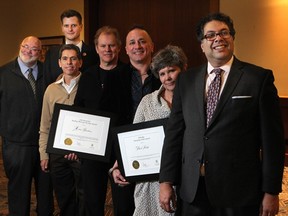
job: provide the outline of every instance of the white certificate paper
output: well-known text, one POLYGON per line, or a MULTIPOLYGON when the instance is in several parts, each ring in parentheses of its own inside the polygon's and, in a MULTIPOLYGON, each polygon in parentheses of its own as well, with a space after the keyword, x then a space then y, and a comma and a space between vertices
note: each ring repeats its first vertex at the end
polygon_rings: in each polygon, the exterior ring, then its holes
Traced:
POLYGON ((160 169, 161 156, 164 138, 165 137, 164 130, 163 126, 155 126, 157 127, 146 128, 122 133, 118 133, 118 140, 124 169, 126 177, 132 176, 143 175, 155 174, 159 173, 160 169))
POLYGON ((104 156, 106 149, 106 144, 109 130, 110 118, 84 113, 77 112, 73 112, 68 110, 60 110, 55 135, 53 148, 61 149, 76 152, 86 153, 96 155, 104 156))

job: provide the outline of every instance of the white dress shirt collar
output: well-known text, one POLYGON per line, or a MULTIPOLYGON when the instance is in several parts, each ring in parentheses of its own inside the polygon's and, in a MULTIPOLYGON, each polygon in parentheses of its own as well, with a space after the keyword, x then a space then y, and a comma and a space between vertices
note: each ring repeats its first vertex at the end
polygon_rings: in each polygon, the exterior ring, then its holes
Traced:
MULTIPOLYGON (((82 51, 83 41, 81 40, 78 44, 74 44, 80 49, 80 53, 82 51)), ((67 40, 65 43, 67 44, 67 40)))
POLYGON ((80 73, 77 77, 73 78, 70 82, 70 85, 66 84, 64 80, 64 76, 63 76, 58 80, 54 83, 57 84, 61 84, 69 94, 71 93, 73 89, 79 81, 81 75, 81 71, 80 73))

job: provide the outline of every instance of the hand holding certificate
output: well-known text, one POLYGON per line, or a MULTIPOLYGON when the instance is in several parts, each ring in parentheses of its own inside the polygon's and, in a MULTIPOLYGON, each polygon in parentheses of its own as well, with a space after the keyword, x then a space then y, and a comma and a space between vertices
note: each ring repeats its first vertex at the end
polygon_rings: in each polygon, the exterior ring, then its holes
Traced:
POLYGON ((162 120, 157 120, 146 122, 130 125, 128 125, 118 128, 117 138, 119 150, 119 156, 118 161, 121 172, 125 177, 129 181, 139 181, 147 179, 157 179, 160 169, 160 165, 163 142, 165 137, 164 130, 164 125, 167 119, 160 119, 162 120))
POLYGON ((111 117, 109 114, 100 112, 91 112, 85 109, 70 106, 61 104, 55 104, 54 112, 48 141, 47 152, 52 153, 66 154, 70 152, 76 152, 79 157, 94 159, 104 161, 108 161, 110 155, 111 147, 108 141, 108 137, 109 129, 111 125, 111 117))

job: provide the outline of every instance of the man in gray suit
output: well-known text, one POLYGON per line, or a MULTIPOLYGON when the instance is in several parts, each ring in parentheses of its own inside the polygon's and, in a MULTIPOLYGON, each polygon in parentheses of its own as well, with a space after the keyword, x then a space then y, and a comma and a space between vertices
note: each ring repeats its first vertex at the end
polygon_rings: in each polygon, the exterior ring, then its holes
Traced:
POLYGON ((178 207, 184 216, 243 216, 274 215, 278 213, 279 207, 279 199, 278 195, 281 191, 284 162, 284 137, 277 92, 272 71, 239 60, 233 55, 235 32, 231 18, 221 12, 204 17, 197 26, 197 36, 208 63, 197 68, 189 70, 179 76, 174 93, 172 112, 166 130, 166 135, 162 155, 160 175, 160 203, 163 209, 169 212, 173 211, 176 198, 171 186, 179 184, 179 191, 182 204, 178 207), (219 94, 216 98, 217 104, 211 120, 207 120, 206 107, 211 107, 206 102, 209 97, 209 86, 217 75, 211 71, 220 67, 221 81, 219 94))

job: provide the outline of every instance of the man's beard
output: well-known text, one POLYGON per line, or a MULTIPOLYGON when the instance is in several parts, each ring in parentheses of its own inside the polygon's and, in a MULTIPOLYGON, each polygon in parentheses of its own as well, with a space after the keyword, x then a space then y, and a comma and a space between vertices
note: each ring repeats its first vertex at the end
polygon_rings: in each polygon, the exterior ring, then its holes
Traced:
POLYGON ((33 56, 29 58, 26 58, 29 56, 25 56, 23 53, 19 52, 19 56, 23 63, 24 63, 28 65, 32 63, 34 63, 38 60, 38 56, 33 56))

